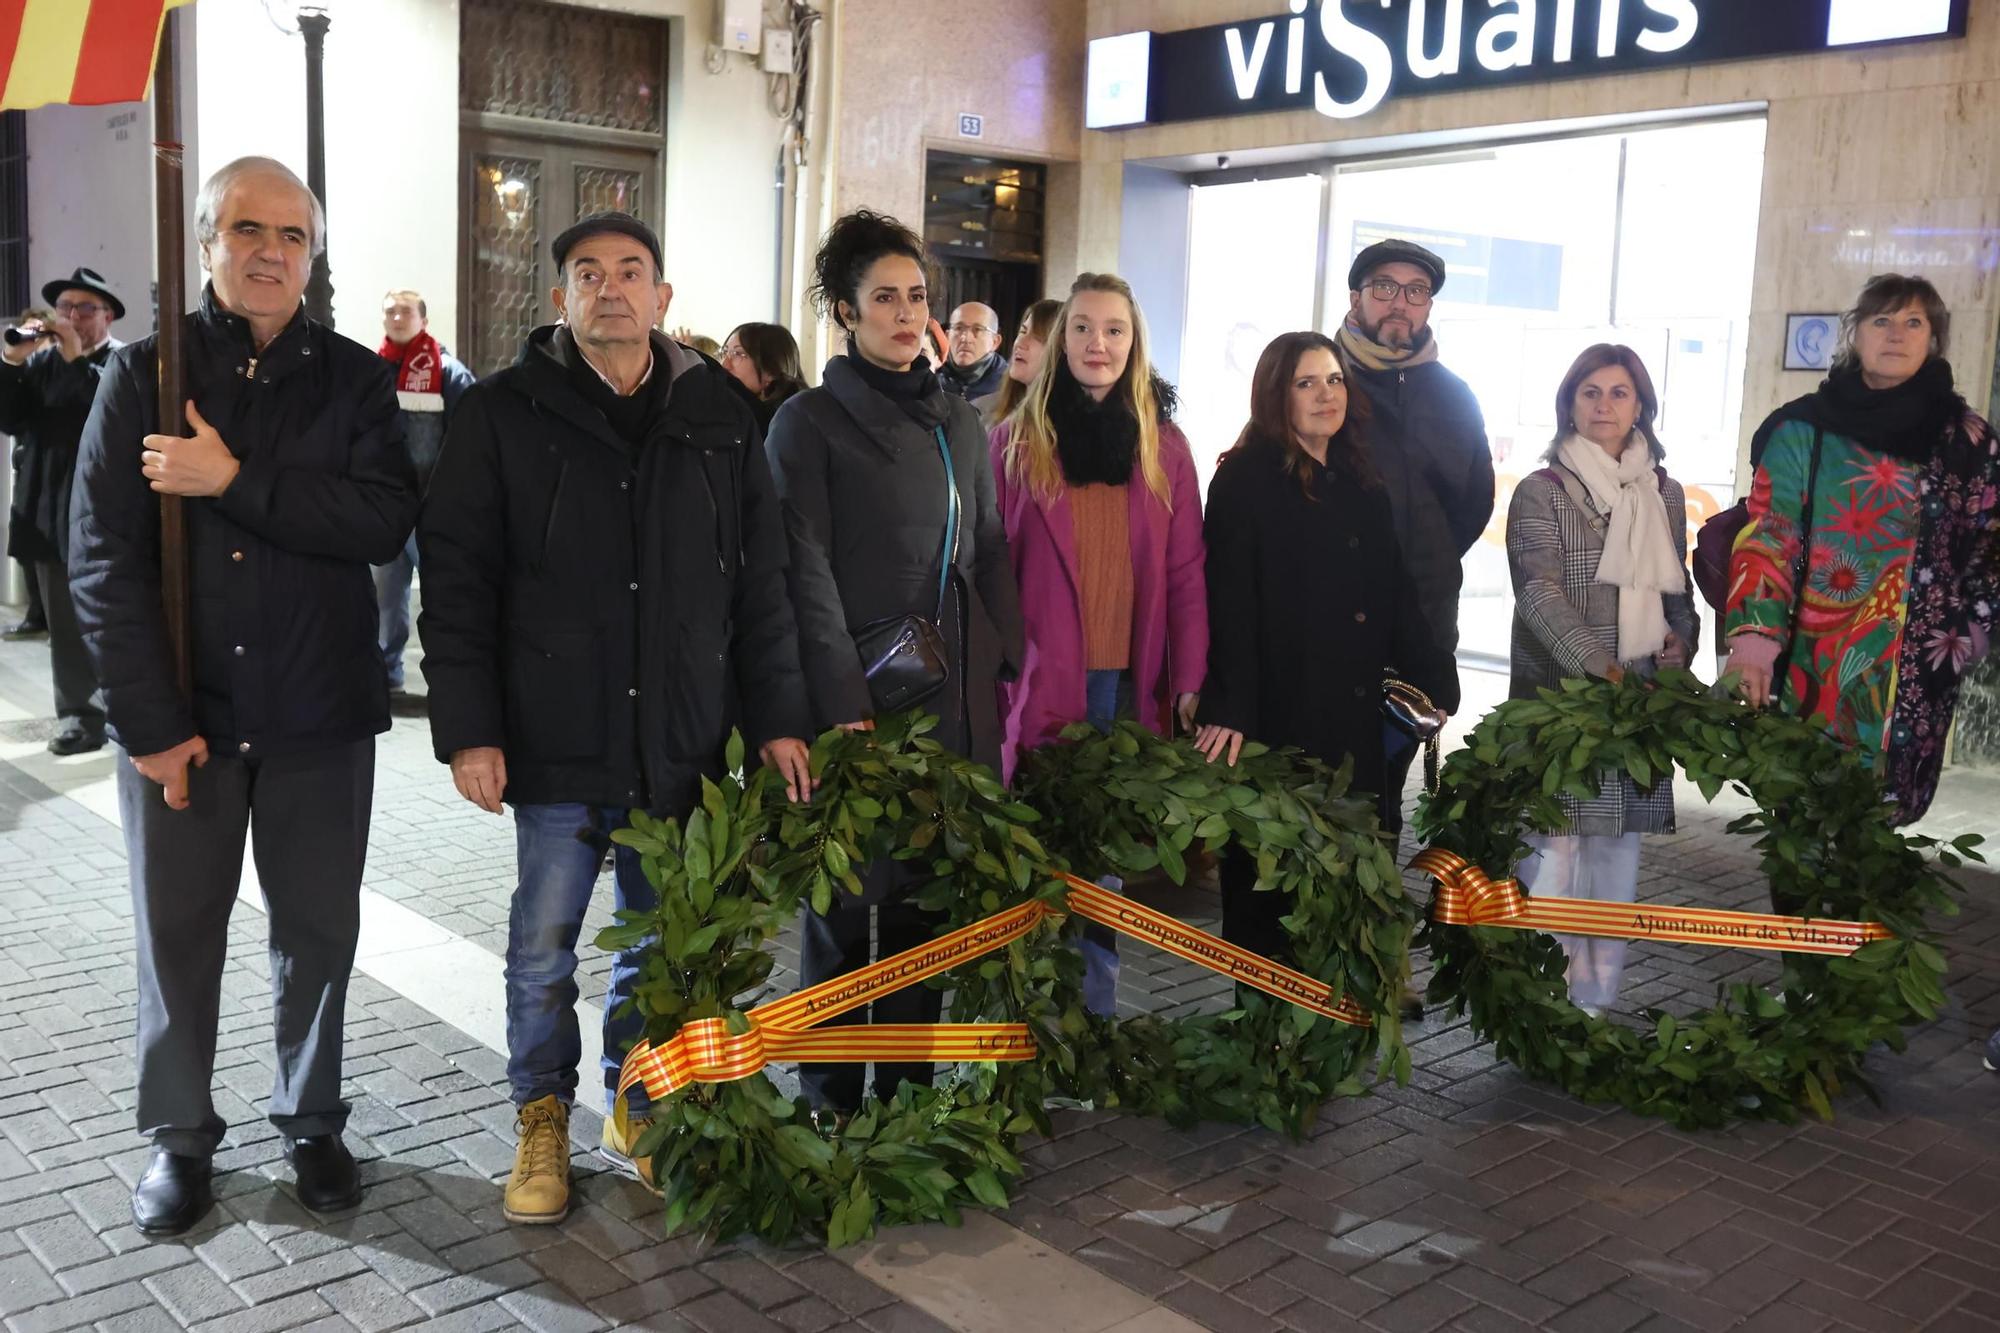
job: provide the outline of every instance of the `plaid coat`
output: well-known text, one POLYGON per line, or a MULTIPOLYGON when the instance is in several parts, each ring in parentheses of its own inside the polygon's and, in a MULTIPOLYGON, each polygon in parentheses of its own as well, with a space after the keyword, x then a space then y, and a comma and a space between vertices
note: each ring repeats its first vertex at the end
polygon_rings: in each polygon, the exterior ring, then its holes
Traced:
MULTIPOLYGON (((1595 579, 1603 547, 1605 521, 1580 481, 1571 474, 1568 487, 1558 462, 1523 479, 1515 490, 1509 513, 1506 540, 1515 601, 1510 657, 1510 698, 1529 698, 1567 678, 1603 674, 1616 659, 1620 590, 1595 579)), ((1629 776, 1605 773, 1599 796, 1589 801, 1560 797, 1569 822, 1560 834, 1616 836, 1627 833, 1664 833, 1676 830, 1671 777, 1642 792, 1629 776)), ((1691 661, 1700 629, 1690 579, 1680 594, 1663 596, 1667 625, 1688 647, 1691 661)), ((1660 471, 1661 491, 1679 557, 1687 563, 1684 489, 1660 471)), ((1650 659, 1623 664, 1632 676, 1652 675, 1654 664, 1650 659)))

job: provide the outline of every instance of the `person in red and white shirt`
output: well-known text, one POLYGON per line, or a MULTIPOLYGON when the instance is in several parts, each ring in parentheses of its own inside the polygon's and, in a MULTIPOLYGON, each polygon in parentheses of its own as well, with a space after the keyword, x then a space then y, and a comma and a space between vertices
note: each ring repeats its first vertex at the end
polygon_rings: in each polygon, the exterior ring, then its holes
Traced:
MULTIPOLYGON (((377 352, 396 366, 396 385, 405 445, 416 468, 420 491, 427 490, 452 412, 460 395, 476 381, 473 373, 440 345, 428 330, 427 304, 418 292, 408 289, 389 291, 383 299, 384 339, 377 352)), ((425 712, 425 696, 411 695, 405 688, 404 652, 411 632, 410 593, 418 558, 414 533, 394 562, 373 569, 379 616, 379 640, 390 692, 392 712, 407 715, 425 712)))

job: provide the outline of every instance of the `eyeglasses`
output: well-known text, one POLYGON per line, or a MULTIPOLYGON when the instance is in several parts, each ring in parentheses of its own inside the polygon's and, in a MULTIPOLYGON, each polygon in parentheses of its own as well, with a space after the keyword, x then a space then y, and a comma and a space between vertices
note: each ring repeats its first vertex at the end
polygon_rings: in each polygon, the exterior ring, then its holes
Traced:
POLYGON ((718 360, 725 362, 738 358, 747 358, 749 354, 743 348, 730 344, 725 344, 718 352, 718 360))
POLYGON ((1380 301, 1387 302, 1395 300, 1399 294, 1404 296, 1410 305, 1421 307, 1429 304, 1433 296, 1433 287, 1423 283, 1402 284, 1387 278, 1376 278, 1367 281, 1364 289, 1380 301))
POLYGON ((101 303, 93 302, 58 301, 54 307, 57 312, 68 318, 73 318, 79 315, 88 316, 109 308, 101 303))
POLYGON ((996 332, 992 327, 976 324, 955 323, 948 326, 947 332, 955 336, 963 334, 984 334, 996 332))

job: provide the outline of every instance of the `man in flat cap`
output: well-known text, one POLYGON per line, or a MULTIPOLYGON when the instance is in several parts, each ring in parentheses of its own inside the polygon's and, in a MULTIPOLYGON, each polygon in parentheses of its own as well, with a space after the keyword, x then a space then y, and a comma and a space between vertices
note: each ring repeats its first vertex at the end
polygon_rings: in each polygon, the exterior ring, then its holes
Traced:
MULTIPOLYGON (((506 963, 508 1073, 517 1114, 517 1159, 503 1195, 504 1216, 518 1223, 556 1223, 570 1207, 568 1116, 578 1088, 577 940, 613 832, 634 808, 682 818, 694 807, 703 777, 720 777, 730 729, 741 728, 751 752, 780 772, 794 800, 809 794, 808 714, 785 578, 786 534, 753 415, 720 365, 657 331, 672 296, 653 229, 629 213, 594 213, 563 232, 552 245, 562 282, 551 294, 562 322, 532 331, 515 363, 470 388, 457 406, 417 529, 424 584, 421 628, 435 752, 464 798, 493 813, 513 807, 518 869, 506 963)), ((629 1005, 643 956, 635 948, 616 958, 604 1007, 602 1078, 605 1156, 651 1183, 630 1153, 646 1123, 643 1091, 613 1105, 620 1061, 644 1027, 629 1005)), ((636 851, 619 845, 612 854, 617 907, 645 910, 656 904, 636 851)))
POLYGON ((154 1153, 131 1198, 140 1232, 171 1235, 191 1228, 210 1204, 210 1163, 227 1129, 211 1097, 223 972, 247 840, 267 907, 274 1016, 274 1084, 268 1107, 302 1205, 322 1214, 354 1206, 362 1196, 359 1172, 341 1137, 350 1107, 341 1097, 345 998, 357 944, 377 735, 389 726, 387 687, 378 663, 371 568, 400 552, 418 508, 414 471, 401 444, 393 381, 381 357, 306 317, 301 301, 312 258, 325 248, 325 213, 301 180, 277 160, 248 156, 225 165, 205 182, 195 204, 193 235, 209 280, 196 311, 182 315, 187 427, 157 411, 157 341, 150 336, 118 351, 108 363, 79 448, 69 566, 78 618, 105 694, 110 729, 123 754, 117 786, 134 902, 137 943, 138 1127, 154 1153), (193 691, 181 692, 162 599, 161 494, 184 497, 193 691))
MULTIPOLYGON (((1421 609, 1446 649, 1456 649, 1462 559, 1482 533, 1494 509, 1494 471, 1481 409, 1467 383, 1440 363, 1438 343, 1429 325, 1433 299, 1446 283, 1446 264, 1437 254, 1413 242, 1391 238, 1366 247, 1354 260, 1349 273, 1350 313, 1336 337, 1350 373, 1366 394, 1375 412, 1368 443, 1389 495, 1394 529, 1417 588, 1421 609)), ((1400 832, 1402 792, 1417 746, 1400 732, 1390 728, 1388 783, 1379 808, 1385 827, 1400 832)))
POLYGON ((47 748, 59 757, 94 751, 105 745, 105 712, 75 615, 67 572, 72 482, 79 444, 104 364, 120 343, 109 334, 112 322, 125 317, 125 307, 97 271, 79 266, 69 277, 48 282, 41 291, 54 317, 22 322, 23 341, 0 344, 0 432, 15 436, 23 454, 9 528, 9 551, 31 571, 47 619, 58 731, 47 748))

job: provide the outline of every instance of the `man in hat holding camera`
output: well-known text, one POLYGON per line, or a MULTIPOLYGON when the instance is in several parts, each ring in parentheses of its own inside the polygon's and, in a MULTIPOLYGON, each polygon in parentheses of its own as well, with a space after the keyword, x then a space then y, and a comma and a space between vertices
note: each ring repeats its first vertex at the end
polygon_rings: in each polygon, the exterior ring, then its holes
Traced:
MULTIPOLYGON (((1348 369, 1375 411, 1368 445, 1388 492, 1394 529, 1417 590, 1421 608, 1444 648, 1456 650, 1463 558, 1482 533, 1494 509, 1494 471, 1481 409, 1467 383, 1440 363, 1438 343, 1429 325, 1434 298, 1446 283, 1446 264, 1437 254, 1408 240, 1389 239, 1368 246, 1355 257, 1349 273, 1350 313, 1336 337, 1348 369)), ((1380 796, 1384 826, 1400 832, 1402 790, 1416 751, 1416 743, 1391 728, 1387 790, 1380 796)))
POLYGON ((50 320, 26 319, 0 343, 0 431, 17 437, 24 449, 9 531, 8 552, 32 570, 48 624, 58 732, 47 748, 59 756, 98 750, 105 744, 105 711, 74 611, 67 573, 71 486, 80 438, 95 395, 102 367, 119 343, 109 335, 112 322, 125 317, 125 307, 97 271, 79 266, 70 277, 45 283, 41 293, 54 313, 50 320))

